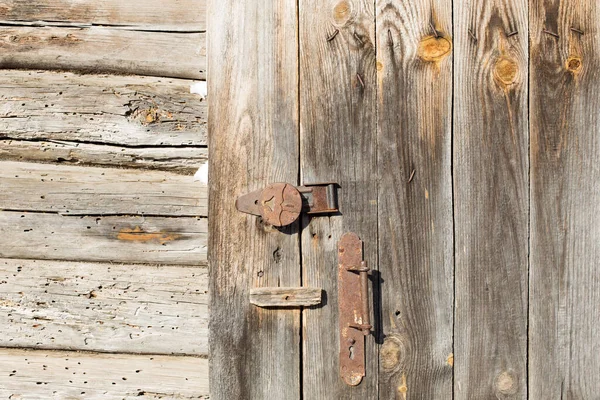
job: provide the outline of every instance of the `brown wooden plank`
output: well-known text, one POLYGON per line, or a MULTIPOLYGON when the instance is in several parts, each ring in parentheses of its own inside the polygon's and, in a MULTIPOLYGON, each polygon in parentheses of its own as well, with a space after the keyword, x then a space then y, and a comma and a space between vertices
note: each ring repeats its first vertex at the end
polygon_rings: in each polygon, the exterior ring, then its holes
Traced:
POLYGON ((60 351, 36 351, 17 349, 0 349, 0 374, 2 381, 0 388, 0 397, 6 399, 36 400, 43 399, 73 399, 96 398, 111 400, 178 399, 199 399, 208 398, 209 390, 207 377, 208 363, 206 359, 191 357, 184 357, 85 353, 60 351))
POLYGON ((110 144, 122 147, 133 146, 185 146, 206 144, 206 103, 198 95, 189 93, 193 81, 177 79, 134 76, 84 75, 62 72, 23 71, 7 70, 0 73, 0 136, 4 138, 88 142, 96 144, 110 144))
POLYGON ((87 217, 63 216, 55 214, 0 211, 0 257, 7 258, 138 263, 186 265, 206 265, 207 222, 205 218, 178 218, 131 216, 107 216, 87 217))
POLYGON ((531 242, 529 338, 529 382, 530 398, 592 399, 599 396, 600 361, 597 350, 600 346, 600 282, 598 278, 600 223, 600 195, 598 188, 600 173, 598 166, 600 139, 599 93, 600 89, 598 38, 600 27, 600 7, 595 0, 576 2, 555 1, 551 2, 530 1, 531 51, 530 65, 531 75, 531 242))
POLYGON ((454 147, 455 277, 455 381, 454 394, 456 399, 508 398, 513 399, 527 399, 527 318, 529 187, 528 178, 528 6, 526 0, 500 1, 454 2, 455 49, 454 84, 454 147))
POLYGON ((366 338, 366 375, 359 386, 350 387, 340 378, 337 282, 338 260, 337 242, 345 232, 353 231, 364 241, 365 259, 373 268, 377 269, 377 213, 376 94, 377 86, 375 65, 374 6, 372 1, 341 1, 324 4, 317 0, 300 0, 299 5, 300 18, 301 156, 302 180, 304 184, 333 181, 340 184, 339 200, 341 215, 305 220, 302 234, 303 286, 323 287, 328 296, 323 307, 307 309, 303 312, 303 383, 304 399, 342 398, 347 399, 376 398, 378 377, 377 350, 373 334, 366 338))
POLYGON ((55 163, 64 165, 97 166, 142 169, 163 170, 185 175, 193 175, 208 159, 208 152, 207 148, 189 147, 125 147, 114 145, 110 146, 78 142, 58 141, 35 141, 4 139, 0 139, 0 160, 21 161, 40 163, 55 163))
POLYGON ((110 73, 161 76, 196 79, 205 79, 206 64, 205 33, 140 32, 108 27, 95 27, 71 28, 47 26, 43 27, 2 26, 0 30, 0 69, 29 69, 70 70, 89 73, 110 73))
POLYGON ((452 397, 453 383, 453 241, 451 151, 452 98, 452 1, 446 0, 404 2, 406 1, 377 1, 378 91, 378 127, 380 187, 378 200, 379 220, 379 265, 382 282, 382 301, 381 320, 384 338, 380 354, 380 399, 439 399, 452 397))
POLYGON ((268 287, 266 288, 251 288, 249 293, 250 297, 250 303, 260 307, 285 307, 314 306, 320 304, 322 299, 322 289, 318 288, 300 287, 296 288, 278 287, 268 287))
POLYGON ((130 170, 26 163, 22 162, 0 162, 0 180, 3 189, 0 193, 0 209, 7 210, 53 212, 65 215, 90 215, 107 214, 181 216, 207 216, 207 189, 205 185, 193 181, 193 177, 158 171, 130 170))
POLYGON ((0 22, 4 24, 11 23, 16 24, 29 21, 40 23, 39 21, 52 22, 59 24, 87 24, 117 26, 137 30, 167 31, 171 32, 184 31, 188 32, 205 30, 206 22, 206 0, 132 0, 128 1, 114 0, 104 0, 100 2, 92 0, 4 0, 0 6, 0 22))
POLYGON ((266 226, 256 217, 235 211, 234 205, 236 197, 261 188, 272 182, 298 183, 298 68, 297 9, 295 0, 272 2, 243 2, 236 0, 211 0, 209 4, 210 66, 209 95, 211 106, 209 118, 211 183, 209 195, 211 287, 211 308, 210 353, 212 390, 211 399, 218 400, 242 399, 294 399, 300 396, 299 310, 264 309, 250 305, 248 293, 251 288, 279 286, 300 287, 300 268, 298 223, 282 231, 266 226))
POLYGON ((127 353, 208 355, 208 276, 206 268, 193 268, 169 266, 127 265, 54 261, 0 259, 0 346, 52 349, 84 350, 127 353))

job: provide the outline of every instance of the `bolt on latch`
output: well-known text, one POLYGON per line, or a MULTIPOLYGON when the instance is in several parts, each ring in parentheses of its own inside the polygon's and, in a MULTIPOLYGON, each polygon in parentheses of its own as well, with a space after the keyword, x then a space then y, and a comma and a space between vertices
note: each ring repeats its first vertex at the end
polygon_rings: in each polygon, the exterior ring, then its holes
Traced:
POLYGON ((237 210, 244 213, 261 216, 266 223, 278 227, 289 225, 296 221, 302 212, 313 215, 320 214, 329 214, 338 212, 337 191, 338 184, 334 183, 323 183, 307 185, 298 187, 285 183, 273 183, 263 189, 238 197, 236 204, 237 210))
POLYGON ((368 287, 368 276, 369 268, 363 258, 363 241, 354 233, 345 233, 338 243, 338 294, 339 316, 340 352, 340 374, 342 378, 348 385, 357 386, 365 375, 365 337, 371 333, 372 326, 370 322, 368 287))

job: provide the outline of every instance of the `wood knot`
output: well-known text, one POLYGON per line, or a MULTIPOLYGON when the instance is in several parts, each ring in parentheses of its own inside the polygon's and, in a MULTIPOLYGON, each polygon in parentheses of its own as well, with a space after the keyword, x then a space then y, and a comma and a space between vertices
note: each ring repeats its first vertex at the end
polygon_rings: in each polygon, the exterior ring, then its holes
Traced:
POLYGON ((352 12, 352 6, 350 2, 346 0, 342 0, 335 5, 333 9, 333 18, 336 25, 341 26, 346 25, 351 18, 352 12))
POLYGON ((395 368, 400 362, 402 350, 400 341, 396 338, 392 336, 388 336, 384 341, 383 345, 381 346, 380 353, 381 364, 383 368, 387 370, 391 370, 395 368))
POLYGON ((504 57, 499 59, 496 63, 494 70, 494 76, 497 82, 505 86, 513 84, 516 80, 519 71, 517 63, 513 60, 509 58, 504 57))
POLYGON ((576 73, 580 72, 580 71, 582 67, 582 62, 581 58, 574 56, 567 58, 566 66, 567 70, 575 74, 576 73))
POLYGON ((447 38, 441 37, 430 36, 423 39, 420 43, 418 49, 418 55, 423 61, 430 62, 436 62, 441 60, 450 54, 452 48, 452 44, 447 38))
POLYGON ((518 381, 513 371, 504 371, 498 375, 495 382, 496 390, 500 393, 506 395, 512 395, 517 393, 518 389, 518 381))

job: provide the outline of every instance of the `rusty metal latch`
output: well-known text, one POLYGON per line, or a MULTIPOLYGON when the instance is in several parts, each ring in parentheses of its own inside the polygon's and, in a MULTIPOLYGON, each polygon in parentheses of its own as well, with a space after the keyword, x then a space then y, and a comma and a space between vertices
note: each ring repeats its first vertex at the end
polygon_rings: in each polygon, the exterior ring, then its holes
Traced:
POLYGON ((340 374, 342 378, 348 385, 357 386, 365 375, 365 337, 370 334, 372 327, 370 323, 368 288, 368 276, 369 268, 363 258, 363 241, 354 233, 345 233, 338 243, 338 293, 339 315, 340 353, 340 374))
POLYGON ((309 214, 328 214, 338 212, 337 195, 337 184, 333 183, 314 184, 297 187, 286 183, 273 183, 263 189, 238 197, 236 204, 237 210, 244 213, 261 216, 266 223, 279 227, 289 225, 296 221, 302 212, 309 214))

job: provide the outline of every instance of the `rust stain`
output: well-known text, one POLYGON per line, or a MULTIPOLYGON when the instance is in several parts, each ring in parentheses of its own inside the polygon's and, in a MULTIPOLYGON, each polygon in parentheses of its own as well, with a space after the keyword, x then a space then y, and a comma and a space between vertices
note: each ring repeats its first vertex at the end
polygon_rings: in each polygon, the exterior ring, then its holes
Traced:
POLYGON ((419 44, 418 51, 418 55, 423 61, 430 62, 438 62, 440 61, 449 55, 452 49, 452 45, 450 41, 443 37, 428 36, 421 40, 419 44))
POLYGON ((352 12, 352 8, 350 3, 346 0, 342 0, 334 6, 333 11, 333 19, 337 25, 344 25, 350 20, 352 12))
POLYGON ((502 85, 507 86, 512 84, 516 81, 519 70, 517 63, 513 59, 506 57, 501 57, 496 63, 494 70, 494 76, 497 82, 502 85))
POLYGON ((171 232, 158 231, 160 232, 148 232, 144 231, 141 227, 137 226, 133 229, 127 228, 123 229, 118 233, 117 238, 118 240, 142 243, 154 242, 158 242, 161 244, 165 244, 178 239, 182 236, 171 232))
POLYGON ((449 356, 448 356, 446 361, 449 366, 453 367, 454 361, 454 357, 453 353, 450 353, 449 356))
POLYGON ((567 70, 574 74, 576 74, 580 72, 582 68, 582 59, 576 56, 572 56, 568 58, 566 62, 566 66, 567 70))

